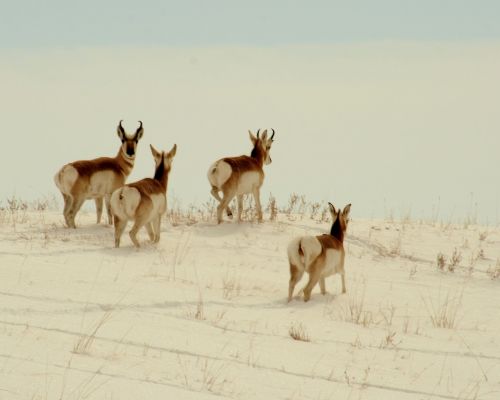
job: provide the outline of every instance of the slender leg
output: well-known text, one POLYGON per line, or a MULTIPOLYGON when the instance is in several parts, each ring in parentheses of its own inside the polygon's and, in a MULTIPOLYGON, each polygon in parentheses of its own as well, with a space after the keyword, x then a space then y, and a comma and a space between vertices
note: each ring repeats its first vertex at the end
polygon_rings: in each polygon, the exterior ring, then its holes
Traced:
POLYGON ((258 219, 258 222, 262 222, 263 218, 261 205, 260 200, 260 188, 256 188, 253 190, 253 194, 256 206, 258 219))
POLYGON ((135 246, 139 249, 140 245, 136 237, 138 232, 145 224, 144 219, 140 217, 136 217, 135 223, 134 224, 129 234, 130 237, 135 246))
POLYGON ((317 265, 313 265, 310 267, 309 274, 309 280, 307 284, 304 289, 304 301, 306 302, 310 300, 312 290, 317 283, 320 278, 320 272, 318 267, 317 269, 317 265))
POLYGON ((242 220, 241 215, 242 217, 243 205, 243 195, 239 195, 237 196, 238 210, 238 222, 241 222, 242 220))
POLYGON ((289 283, 288 302, 292 301, 293 292, 296 284, 299 282, 303 275, 304 271, 300 269, 293 264, 290 263, 290 279, 289 283))
POLYGON ((342 290, 342 293, 346 293, 345 278, 345 273, 341 273, 342 290))
POLYGON ((327 292, 326 293, 325 278, 323 277, 322 276, 319 280, 320 289, 322 294, 325 295, 327 292))
POLYGON ((72 206, 73 202, 73 197, 69 195, 63 194, 64 204, 64 209, 63 213, 67 227, 71 227, 69 217, 69 212, 72 206))
POLYGON ((95 202, 97 217, 97 224, 99 224, 101 220, 102 213, 103 207, 103 198, 101 197, 99 198, 94 198, 95 202))
POLYGON ((120 240, 123 233, 127 224, 127 220, 121 220, 116 216, 114 217, 115 237, 115 246, 117 249, 120 245, 120 240))
POLYGON ((108 194, 104 197, 105 201, 106 209, 108 217, 108 224, 111 225, 113 224, 113 217, 111 209, 111 204, 110 202, 111 196, 112 195, 108 194))
POLYGON ((150 222, 145 225, 145 226, 148 233, 149 239, 150 237, 151 242, 155 242, 155 234, 153 228, 153 224, 154 223, 150 222))
POLYGON ((79 197, 81 198, 73 199, 73 203, 71 209, 68 213, 69 220, 70 224, 70 227, 75 228, 76 228, 75 221, 76 214, 77 214, 81 207, 85 199, 83 197, 79 197))
MULTIPOLYGON (((223 201, 219 194, 219 190, 215 187, 213 185, 211 192, 212 196, 221 203, 223 201)), ((228 217, 232 218, 233 216, 232 212, 229 206, 227 206, 226 209, 226 213, 228 217)))
POLYGON ((154 221, 153 223, 155 234, 155 238, 154 242, 157 243, 158 243, 160 239, 161 225, 161 215, 158 215, 154 221))
POLYGON ((225 194, 224 193, 224 197, 219 205, 217 209, 217 216, 219 225, 221 222, 222 224, 222 214, 224 210, 228 208, 228 205, 234 196, 235 195, 225 194))

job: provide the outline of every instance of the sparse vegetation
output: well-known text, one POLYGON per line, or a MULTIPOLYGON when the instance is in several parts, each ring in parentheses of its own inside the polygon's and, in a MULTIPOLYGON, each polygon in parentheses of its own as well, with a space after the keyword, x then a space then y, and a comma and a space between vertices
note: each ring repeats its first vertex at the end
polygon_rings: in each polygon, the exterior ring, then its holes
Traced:
POLYGON ((309 342, 310 338, 306 330, 305 326, 301 323, 294 322, 290 327, 289 330, 289 334, 291 338, 298 341, 309 342))
POLYGON ((102 316, 99 320, 98 319, 89 333, 83 333, 78 339, 75 343, 73 347, 73 353, 78 354, 89 354, 92 346, 95 340, 97 332, 101 329, 103 325, 109 321, 112 315, 113 310, 107 310, 102 316))
POLYGON ((422 297, 423 302, 434 327, 439 328, 454 329, 457 325, 457 319, 458 313, 462 305, 463 291, 458 292, 460 293, 454 294, 448 292, 444 298, 438 297, 437 302, 435 302, 431 299, 426 299, 422 297))
POLYGON ((500 259, 497 259, 496 264, 492 266, 489 267, 486 272, 487 272, 487 275, 493 280, 499 279, 500 277, 500 259))

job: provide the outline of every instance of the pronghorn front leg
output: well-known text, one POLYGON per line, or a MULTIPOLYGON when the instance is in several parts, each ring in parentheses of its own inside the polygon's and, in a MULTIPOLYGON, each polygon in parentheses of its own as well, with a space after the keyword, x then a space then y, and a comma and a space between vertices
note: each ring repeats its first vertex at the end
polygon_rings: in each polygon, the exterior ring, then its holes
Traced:
POLYGON ((154 221, 153 220, 152 225, 154 228, 155 236, 154 243, 158 243, 160 239, 161 221, 161 215, 158 215, 154 221))
POLYGON ((94 198, 95 202, 97 217, 97 224, 99 224, 101 220, 103 207, 103 199, 102 197, 94 198))
POLYGON ((109 225, 113 225, 113 215, 112 215, 110 199, 111 199, 111 194, 108 194, 104 197, 105 201, 106 208, 108 219, 108 223, 109 225))
POLYGON ((253 190, 253 194, 256 206, 257 212, 258 222, 262 222, 263 218, 261 205, 260 200, 260 188, 254 188, 253 190))
POLYGON ((326 291, 325 278, 323 277, 322 276, 319 280, 320 289, 322 294, 325 295, 327 293, 326 291))
MULTIPOLYGON (((220 203, 222 203, 222 199, 219 194, 219 190, 214 186, 212 186, 211 195, 220 203)), ((232 218, 233 216, 231 209, 228 207, 226 207, 226 212, 228 217, 232 218)))

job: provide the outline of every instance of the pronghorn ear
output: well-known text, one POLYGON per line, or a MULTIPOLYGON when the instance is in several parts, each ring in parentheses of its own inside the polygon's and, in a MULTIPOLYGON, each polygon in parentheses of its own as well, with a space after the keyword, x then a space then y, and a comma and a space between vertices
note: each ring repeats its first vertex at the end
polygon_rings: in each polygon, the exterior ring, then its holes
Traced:
POLYGON ((175 143, 172 148, 168 153, 168 158, 172 159, 176 154, 177 146, 175 143))
POLYGON ((142 121, 139 121, 140 125, 137 129, 135 134, 135 138, 138 142, 142 137, 144 132, 142 121))
POLYGON ((119 123, 119 125, 117 127, 117 134, 120 139, 121 140, 123 141, 125 139, 126 135, 124 130, 122 126, 122 121, 124 120, 120 120, 119 123))
POLYGON ((346 218, 348 217, 350 212, 351 204, 349 204, 345 206, 342 213, 345 219, 346 218))
POLYGON ((261 137, 261 138, 264 143, 267 139, 267 129, 265 130, 264 131, 261 137))
POLYGON ((150 148, 153 156, 155 159, 155 160, 159 158, 161 155, 160 151, 159 153, 150 143, 150 148))
POLYGON ((254 136, 250 130, 248 130, 250 139, 253 145, 255 145, 256 141, 257 143, 257 138, 254 136))
POLYGON ((329 202, 328 205, 329 203, 329 208, 332 215, 333 216, 337 214, 337 212, 334 206, 334 205, 329 202))

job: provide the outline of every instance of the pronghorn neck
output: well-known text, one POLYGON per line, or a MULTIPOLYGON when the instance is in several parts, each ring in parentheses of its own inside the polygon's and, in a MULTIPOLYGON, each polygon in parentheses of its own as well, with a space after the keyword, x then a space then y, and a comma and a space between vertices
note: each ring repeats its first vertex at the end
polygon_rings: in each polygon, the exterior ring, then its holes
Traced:
POLYGON ((168 176, 170 171, 170 167, 166 168, 165 165, 164 157, 164 153, 162 153, 161 158, 162 156, 162 159, 155 171, 154 178, 157 181, 161 184, 165 191, 166 191, 168 183, 168 176))
POLYGON ((342 243, 343 243, 344 237, 344 230, 341 225, 340 220, 340 216, 338 216, 335 221, 332 225, 330 233, 330 235, 336 238, 337 239, 342 243))
POLYGON ((115 158, 116 160, 120 166, 125 176, 131 175, 130 174, 134 165, 135 157, 135 156, 129 157, 131 156, 126 155, 125 151, 124 151, 122 146, 120 146, 119 152, 115 158))
POLYGON ((265 155, 261 144, 259 139, 255 144, 253 150, 252 148, 251 157, 255 159, 256 159, 261 167, 264 165, 265 155))

